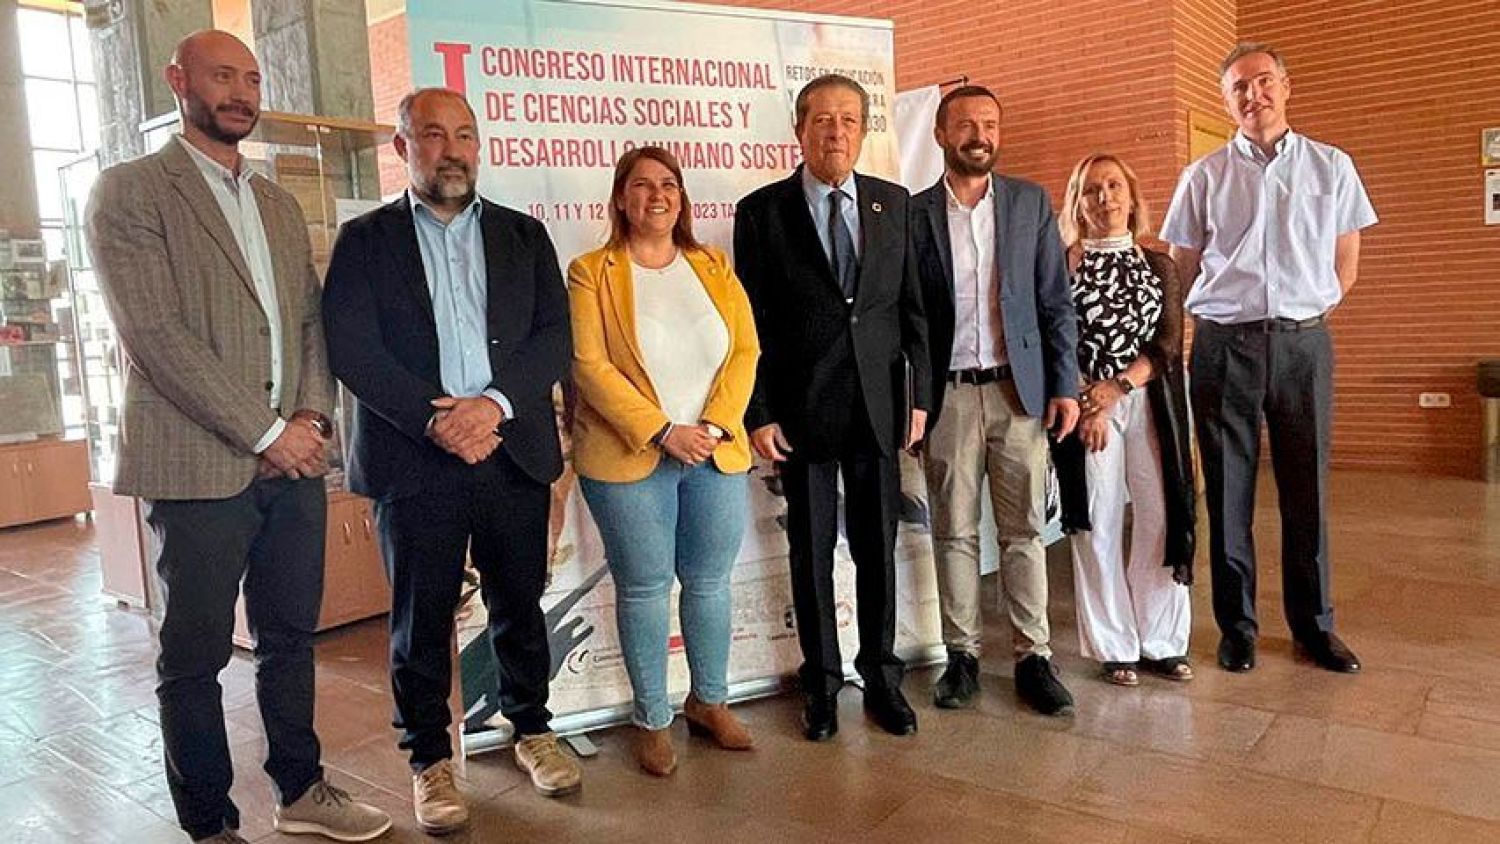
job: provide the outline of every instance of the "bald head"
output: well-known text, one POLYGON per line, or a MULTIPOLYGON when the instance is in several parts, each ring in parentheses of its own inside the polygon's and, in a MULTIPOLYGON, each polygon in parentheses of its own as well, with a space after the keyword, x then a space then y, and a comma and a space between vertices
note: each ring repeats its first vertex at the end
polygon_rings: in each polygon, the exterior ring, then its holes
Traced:
POLYGON ((260 113, 261 77, 258 63, 249 48, 232 34, 216 30, 203 30, 187 36, 177 44, 173 57, 164 74, 177 99, 184 122, 184 132, 192 139, 198 135, 213 143, 233 147, 253 129, 260 113))
POLYGON ((195 62, 207 61, 214 62, 220 59, 227 59, 237 64, 258 67, 255 57, 249 48, 233 34, 218 30, 201 30, 184 37, 175 47, 171 63, 184 68, 195 62))

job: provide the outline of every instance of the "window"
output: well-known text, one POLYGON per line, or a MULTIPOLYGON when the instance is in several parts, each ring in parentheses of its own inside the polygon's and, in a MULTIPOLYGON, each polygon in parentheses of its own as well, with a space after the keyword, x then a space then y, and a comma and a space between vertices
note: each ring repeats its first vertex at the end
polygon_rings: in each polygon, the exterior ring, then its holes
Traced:
POLYGON ((64 258, 64 201, 58 168, 97 148, 99 144, 97 105, 89 38, 82 15, 82 3, 23 2, 17 12, 23 76, 42 234, 47 244, 49 260, 64 258))

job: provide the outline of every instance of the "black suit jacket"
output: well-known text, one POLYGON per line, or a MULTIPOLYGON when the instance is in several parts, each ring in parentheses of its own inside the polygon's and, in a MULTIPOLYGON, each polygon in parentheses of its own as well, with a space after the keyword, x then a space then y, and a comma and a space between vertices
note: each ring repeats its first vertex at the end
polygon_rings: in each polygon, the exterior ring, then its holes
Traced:
POLYGON ((853 413, 864 413, 882 454, 893 455, 905 433, 908 405, 925 410, 930 407, 931 382, 926 320, 909 237, 909 195, 902 186, 856 173, 862 244, 858 285, 853 305, 846 304, 806 204, 800 167, 787 179, 763 187, 743 198, 737 206, 734 233, 735 267, 752 303, 763 352, 745 422, 750 430, 772 423, 780 424, 797 457, 811 462, 831 459, 839 453, 853 413))
MULTIPOLYGON (((322 300, 331 371, 357 397, 348 471, 351 490, 377 499, 416 494, 435 469, 463 463, 437 446, 425 435, 434 399, 446 394, 441 382, 437 328, 408 197, 403 197, 344 224, 334 247, 322 300)), ((563 377, 572 355, 567 297, 554 247, 541 222, 515 211, 484 200, 480 219, 488 278, 487 323, 492 385, 511 401, 515 416, 503 423, 501 451, 537 482, 550 483, 562 472, 561 454, 552 401, 553 386, 563 377)))
MULTIPOLYGON (((992 193, 996 217, 996 253, 1005 346, 1016 390, 1028 416, 1041 417, 1050 398, 1078 396, 1079 382, 1076 354, 1076 319, 1060 235, 1049 198, 1042 187, 1024 180, 992 175, 992 193)), ((934 403, 928 426, 934 427, 941 409, 955 333, 955 303, 952 250, 947 217, 947 191, 942 180, 913 197, 913 239, 930 324, 934 403)))

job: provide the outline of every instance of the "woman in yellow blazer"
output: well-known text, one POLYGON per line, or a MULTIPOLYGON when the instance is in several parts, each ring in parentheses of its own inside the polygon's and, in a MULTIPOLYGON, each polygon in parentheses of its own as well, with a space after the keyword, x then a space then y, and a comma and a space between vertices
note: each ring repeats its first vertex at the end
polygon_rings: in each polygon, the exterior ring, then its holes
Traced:
POLYGON ((695 241, 680 166, 668 150, 648 145, 628 152, 617 163, 610 203, 611 234, 607 246, 574 259, 568 270, 574 344, 573 374, 578 398, 572 438, 572 458, 582 491, 600 531, 616 590, 616 613, 620 643, 633 690, 637 761, 646 772, 665 777, 675 769, 676 757, 668 732, 674 713, 667 696, 670 592, 674 575, 681 582, 680 625, 692 682, 683 710, 691 731, 704 733, 725 749, 748 750, 753 742, 748 730, 727 710, 727 665, 731 633, 731 572, 745 528, 750 450, 742 418, 750 397, 759 349, 748 299, 723 252, 695 241))

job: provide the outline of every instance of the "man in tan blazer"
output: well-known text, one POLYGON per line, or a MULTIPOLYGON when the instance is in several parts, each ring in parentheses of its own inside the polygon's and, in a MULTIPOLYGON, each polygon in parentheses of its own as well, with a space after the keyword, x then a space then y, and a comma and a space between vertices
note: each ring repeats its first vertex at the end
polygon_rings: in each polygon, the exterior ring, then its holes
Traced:
POLYGON ((260 102, 258 65, 247 47, 227 33, 207 31, 184 38, 164 74, 178 100, 184 129, 159 152, 102 172, 87 208, 87 232, 98 277, 127 354, 125 417, 115 491, 144 498, 161 548, 156 563, 166 602, 160 633, 158 696, 168 783, 181 826, 195 841, 238 842, 239 813, 229 795, 232 776, 218 675, 230 659, 234 604, 242 581, 257 663, 257 694, 269 751, 264 766, 276 789, 274 827, 287 833, 317 833, 347 841, 374 839, 391 826, 386 813, 359 803, 324 779, 314 721, 314 662, 311 641, 321 604, 326 506, 324 480, 332 392, 321 325, 320 294, 303 216, 291 195, 249 169, 236 146, 256 125, 260 102))

